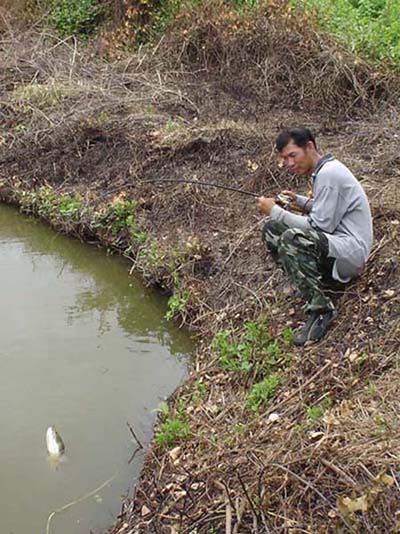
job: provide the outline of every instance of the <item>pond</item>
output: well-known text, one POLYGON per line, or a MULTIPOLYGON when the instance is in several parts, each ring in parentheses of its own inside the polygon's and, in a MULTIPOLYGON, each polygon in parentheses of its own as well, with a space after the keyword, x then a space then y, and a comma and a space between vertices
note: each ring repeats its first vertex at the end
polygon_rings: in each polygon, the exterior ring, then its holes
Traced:
POLYGON ((0 457, 2 461, 0 489, 2 534, 76 534, 105 531, 113 522, 121 506, 121 497, 132 491, 142 465, 143 453, 130 460, 137 447, 130 428, 145 445, 150 442, 158 405, 184 380, 193 343, 188 335, 164 320, 166 300, 144 287, 140 280, 128 274, 130 264, 122 258, 107 255, 105 251, 57 234, 35 219, 22 215, 11 207, 0 205, 0 253, 1 297, 0 301, 1 423, 0 457), (45 440, 46 428, 55 426, 65 444, 65 457, 56 465, 49 461, 45 440), (48 519, 53 510, 60 511, 48 519))

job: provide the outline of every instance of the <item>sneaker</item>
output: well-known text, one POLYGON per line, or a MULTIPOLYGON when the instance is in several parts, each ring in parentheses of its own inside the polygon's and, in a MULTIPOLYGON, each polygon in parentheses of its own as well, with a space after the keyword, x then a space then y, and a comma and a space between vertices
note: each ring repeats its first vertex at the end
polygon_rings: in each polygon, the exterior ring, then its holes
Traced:
POLYGON ((297 333, 294 338, 294 344, 298 346, 304 345, 308 341, 310 340, 310 333, 313 325, 315 321, 317 321, 319 314, 317 311, 312 311, 309 315, 307 322, 300 329, 297 333))
POLYGON ((337 316, 337 311, 334 309, 319 313, 317 318, 314 322, 311 328, 309 338, 316 341, 321 339, 325 335, 328 330, 331 323, 337 316))
POLYGON ((302 328, 299 330, 294 339, 294 344, 298 346, 304 345, 308 341, 318 341, 325 335, 332 321, 337 317, 337 310, 329 310, 327 311, 313 311, 309 314, 309 318, 302 328))

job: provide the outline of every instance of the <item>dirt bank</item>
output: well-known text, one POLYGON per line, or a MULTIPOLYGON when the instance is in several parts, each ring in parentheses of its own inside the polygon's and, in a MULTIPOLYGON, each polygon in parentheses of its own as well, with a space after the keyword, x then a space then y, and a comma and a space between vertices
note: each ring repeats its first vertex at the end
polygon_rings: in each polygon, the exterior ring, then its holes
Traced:
POLYGON ((199 346, 190 378, 174 395, 159 424, 157 441, 146 454, 144 469, 134 499, 127 499, 111 532, 202 532, 391 532, 398 528, 399 486, 398 358, 400 345, 400 220, 397 87, 389 75, 376 72, 319 37, 296 17, 270 10, 244 22, 227 15, 226 20, 206 11, 195 18, 189 12, 178 24, 180 38, 168 35, 158 47, 113 63, 98 57, 98 49, 81 49, 74 40, 58 41, 34 32, 18 36, 5 32, 1 42, 1 95, 0 196, 46 219, 60 230, 125 253, 148 282, 174 295, 169 307, 176 319, 199 333, 199 346), (146 183, 146 179, 182 178, 221 183, 264 194, 274 194, 287 187, 307 192, 308 184, 287 175, 278 168, 273 149, 274 138, 283 125, 306 124, 315 130, 322 152, 330 150, 353 170, 365 187, 374 210, 375 244, 366 272, 342 294, 336 296, 339 316, 330 334, 321 343, 299 349, 291 346, 290 333, 304 318, 299 298, 286 292, 286 279, 269 259, 259 239, 261 221, 252 199, 232 192, 196 186, 146 183))

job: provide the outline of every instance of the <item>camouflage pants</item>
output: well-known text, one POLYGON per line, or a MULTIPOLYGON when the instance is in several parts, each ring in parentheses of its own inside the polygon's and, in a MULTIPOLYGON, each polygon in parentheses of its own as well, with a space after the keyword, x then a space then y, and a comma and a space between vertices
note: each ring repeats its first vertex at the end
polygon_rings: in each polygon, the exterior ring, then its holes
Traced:
POLYGON ((274 259, 283 267, 293 285, 297 287, 306 301, 306 311, 334 310, 334 304, 324 291, 324 286, 334 282, 331 275, 334 260, 328 257, 329 246, 327 237, 322 232, 315 230, 304 231, 296 228, 290 228, 285 224, 268 218, 262 230, 262 238, 274 259))

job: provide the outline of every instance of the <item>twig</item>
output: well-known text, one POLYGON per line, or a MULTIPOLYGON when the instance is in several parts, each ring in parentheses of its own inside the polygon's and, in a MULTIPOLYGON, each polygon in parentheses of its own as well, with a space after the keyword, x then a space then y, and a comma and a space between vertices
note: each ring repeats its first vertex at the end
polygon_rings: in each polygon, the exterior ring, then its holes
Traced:
POLYGON ((275 411, 298 394, 302 392, 302 390, 315 380, 320 374, 324 372, 324 370, 332 364, 332 363, 333 362, 329 361, 313 375, 303 384, 296 390, 282 401, 276 405, 271 408, 270 411, 275 411))
POLYGON ((140 449, 142 449, 144 448, 142 444, 138 438, 132 426, 127 422, 128 429, 129 429, 132 435, 140 449))
POLYGON ((322 458, 319 460, 327 467, 333 471, 341 477, 350 485, 354 488, 357 484, 354 480, 341 469, 327 460, 322 458))
MULTIPOLYGON (((292 476, 304 484, 305 484, 306 488, 310 488, 332 509, 337 513, 336 507, 334 507, 326 497, 310 482, 281 464, 271 463, 270 465, 273 467, 279 468, 288 474, 292 476)), ((341 513, 340 515, 343 521, 350 530, 353 531, 352 527, 347 521, 341 513)))

